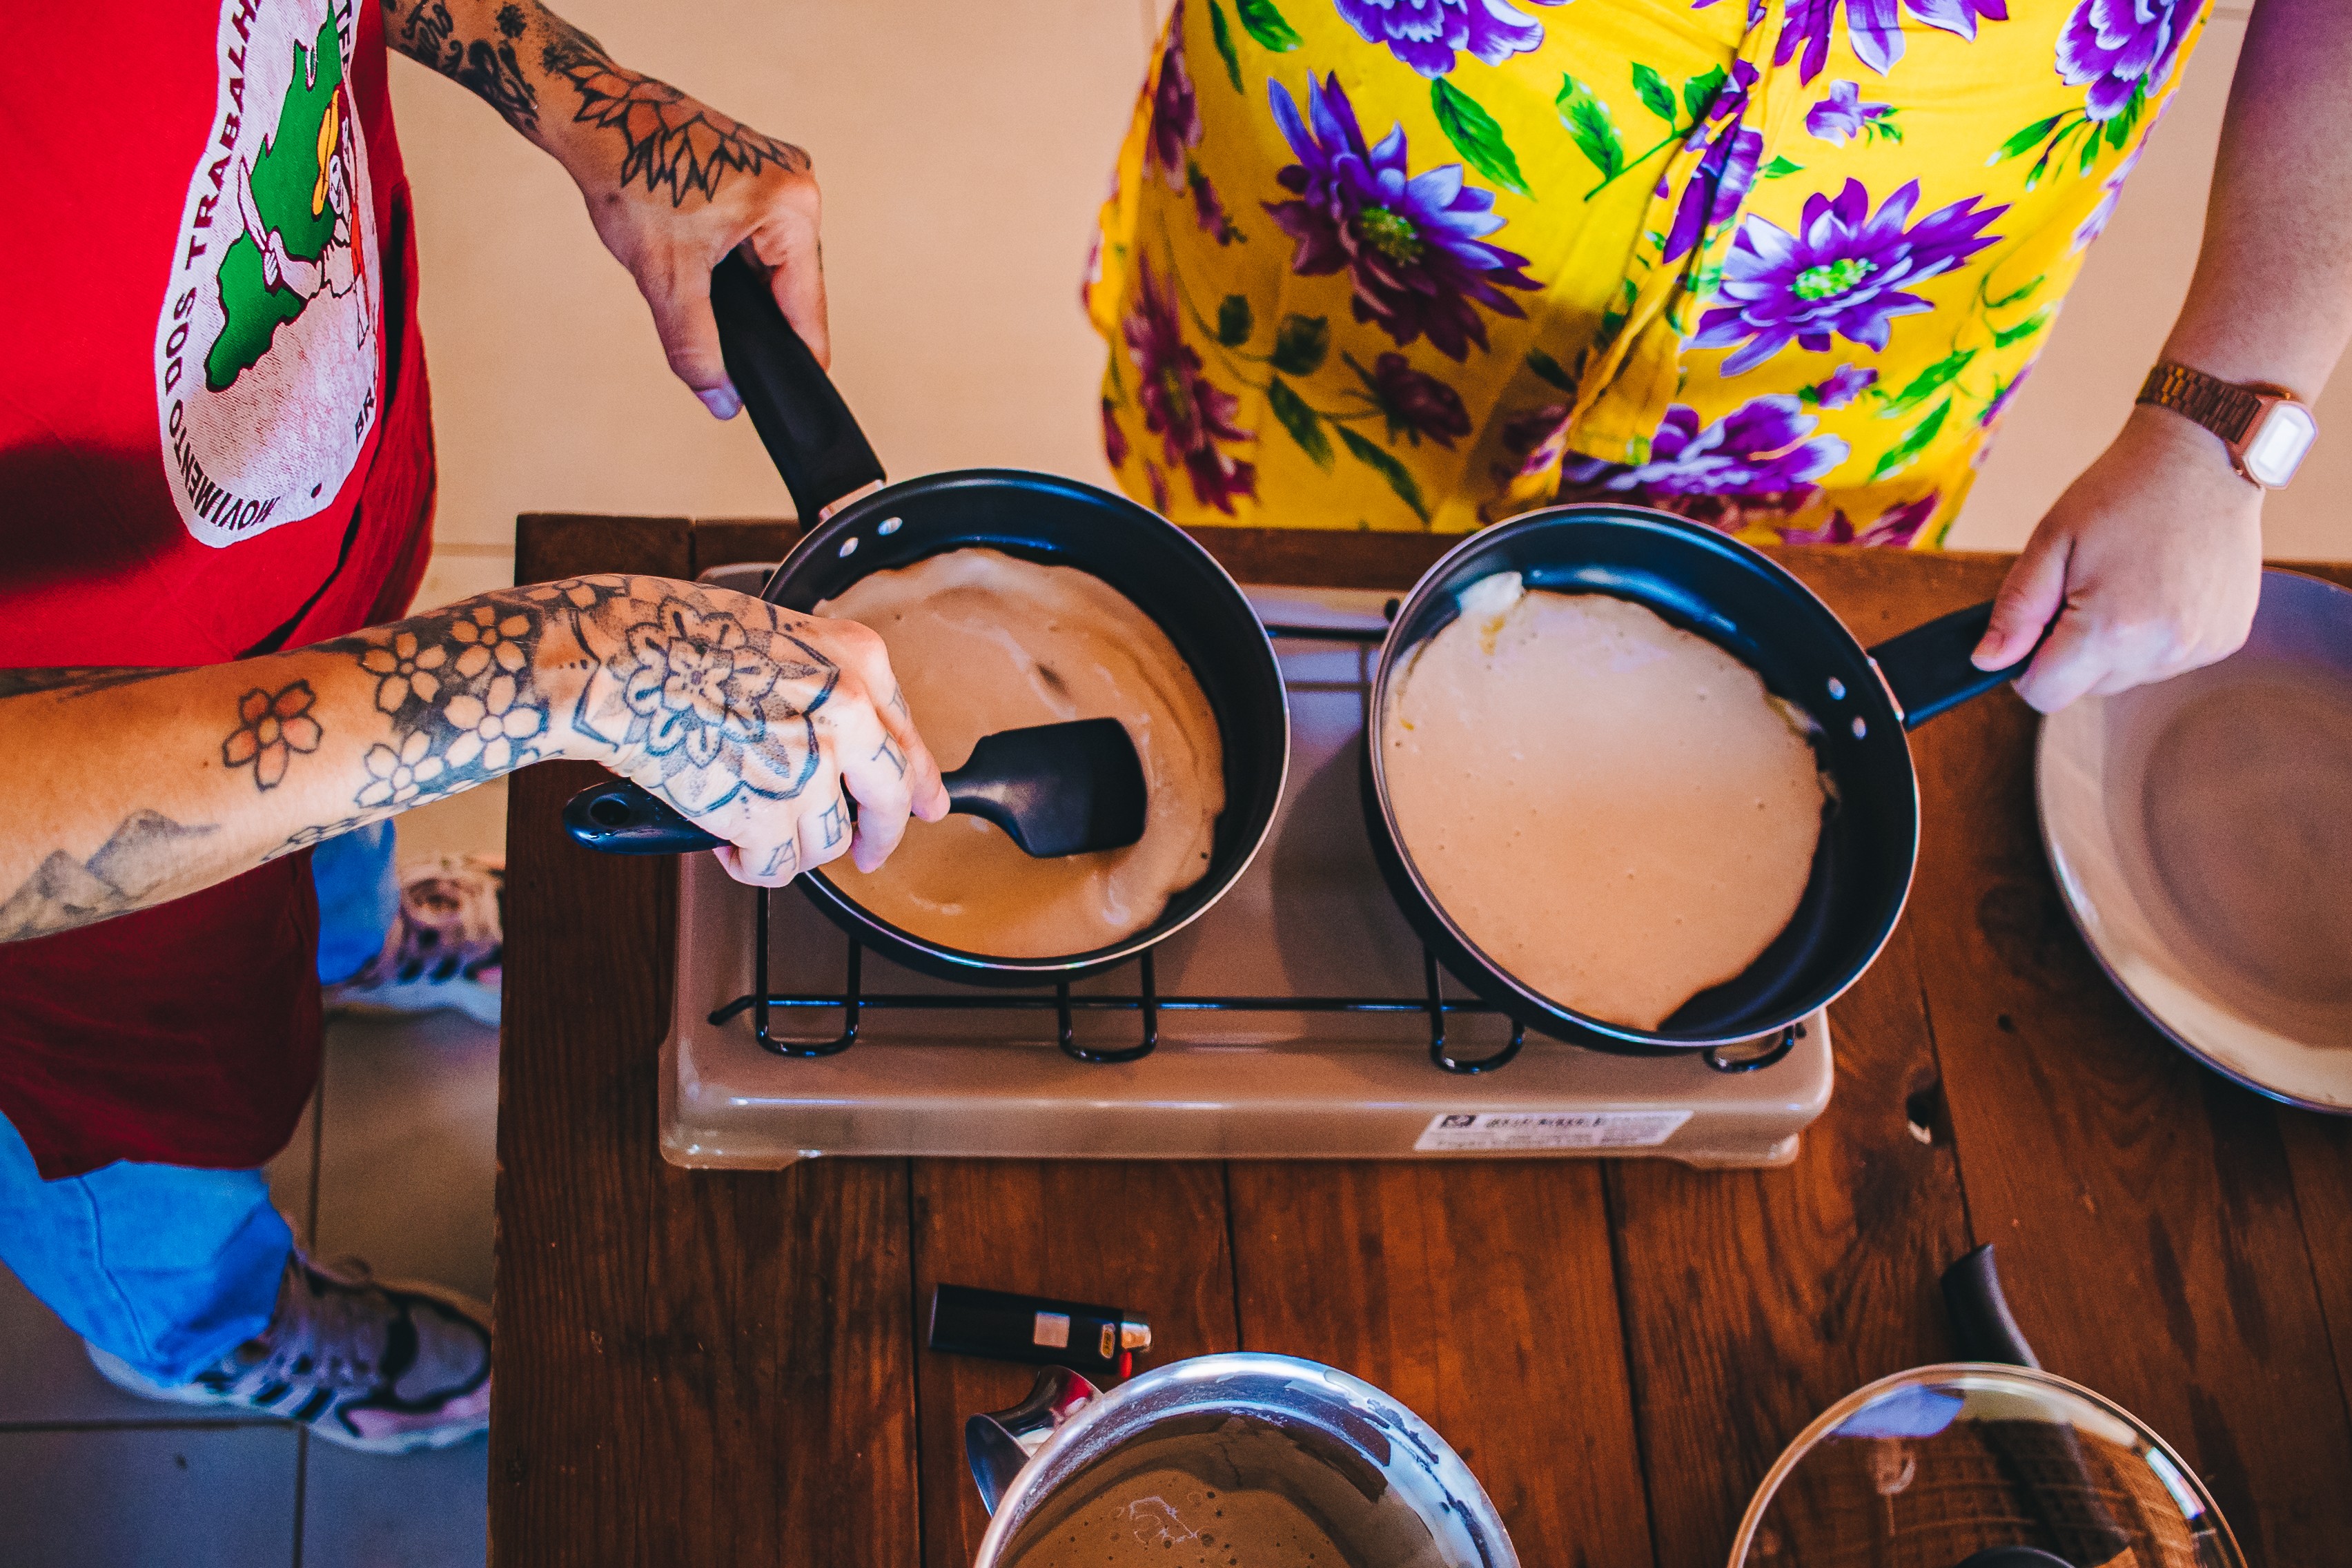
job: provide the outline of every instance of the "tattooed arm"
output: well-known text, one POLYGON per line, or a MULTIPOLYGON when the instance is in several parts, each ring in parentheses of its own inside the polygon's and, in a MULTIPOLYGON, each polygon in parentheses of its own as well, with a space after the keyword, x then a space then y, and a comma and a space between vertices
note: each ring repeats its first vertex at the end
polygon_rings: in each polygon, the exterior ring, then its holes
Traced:
POLYGON ((879 638, 857 624, 794 615, 742 594, 662 579, 609 575, 490 593, 410 620, 289 653, 185 670, 88 668, 0 671, 0 753, 23 760, 16 826, 0 845, 0 942, 38 936, 176 898, 301 847, 552 756, 598 761, 653 791, 730 845, 719 857, 742 880, 772 886, 847 852, 868 869, 896 847, 910 811, 935 821, 948 807, 937 768, 915 730, 879 638), (842 803, 845 785, 862 808, 853 826, 842 803))
POLYGON ((709 270, 730 249, 745 245, 769 272, 778 304, 822 363, 830 364, 825 300, 818 242, 819 196, 807 153, 751 128, 653 78, 614 63, 597 41, 532 0, 382 0, 391 46, 472 89, 572 174, 603 242, 631 273, 651 308, 670 366, 719 418, 731 417, 740 405, 725 373, 708 296, 709 270))

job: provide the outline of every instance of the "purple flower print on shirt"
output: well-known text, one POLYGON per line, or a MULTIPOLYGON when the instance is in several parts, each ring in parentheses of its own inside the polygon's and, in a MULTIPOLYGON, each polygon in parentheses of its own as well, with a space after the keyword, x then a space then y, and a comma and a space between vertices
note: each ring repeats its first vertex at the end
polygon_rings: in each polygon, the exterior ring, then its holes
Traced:
POLYGON ((1761 132, 1739 123, 1759 73, 1747 60, 1736 58, 1729 77, 1718 90, 1706 115, 1696 123, 1685 143, 1685 150, 1706 148, 1685 184, 1664 245, 1663 259, 1670 264, 1700 246, 1706 231, 1734 216, 1753 184, 1763 143, 1761 132))
POLYGON ((1839 366, 1827 379, 1810 389, 1811 400, 1822 408, 1833 410, 1846 406, 1876 383, 1879 374, 1874 368, 1847 364, 1839 366))
POLYGON ((1171 193, 1185 190, 1191 150, 1199 145, 1204 134, 1193 86, 1186 64, 1183 44, 1182 0, 1179 0, 1168 22, 1165 47, 1155 88, 1142 161, 1144 178, 1161 177, 1171 193))
POLYGON ((1101 400, 1104 448, 1108 464, 1115 469, 1124 466, 1129 452, 1129 443, 1116 416, 1114 402, 1108 397, 1101 400))
POLYGON ((1440 447, 1451 449, 1455 439, 1469 435, 1472 425, 1457 391, 1430 374, 1412 369, 1403 355, 1391 352, 1381 353, 1369 373, 1349 355, 1345 357, 1384 416, 1391 445, 1401 434, 1416 445, 1424 435, 1440 447))
POLYGON ((2091 121, 2106 121, 2122 113, 2137 94, 2156 92, 2171 75, 2185 34, 2201 7, 2202 0, 2080 0, 2059 34, 2056 56, 2057 75, 2068 85, 2088 85, 2084 113, 2091 121))
POLYGON ((1561 466, 1563 487, 1654 496, 1732 495, 1784 498, 1791 505, 1816 488, 1814 482, 1845 459, 1850 448, 1843 437, 1810 435, 1819 422, 1793 395, 1775 394, 1748 400, 1717 421, 1703 427, 1696 409, 1673 404, 1652 439, 1650 460, 1638 466, 1619 465, 1590 458, 1570 458, 1561 466))
MULTIPOLYGON (((1122 332, 1139 383, 1139 398, 1147 429, 1161 437, 1165 462, 1186 470, 1197 500, 1231 515, 1234 496, 1255 496, 1255 467, 1224 452, 1219 443, 1254 439, 1234 423, 1239 399, 1208 381, 1199 354, 1182 341, 1181 319, 1172 284, 1163 289, 1147 260, 1140 260, 1136 300, 1122 322, 1122 332)), ((1152 479, 1160 510, 1167 508, 1156 470, 1152 479)))
MULTIPOLYGON (((2006 0, 1789 0, 1782 28, 1775 47, 1775 65, 1786 65, 1802 50, 1800 82, 1810 85, 1824 68, 1838 11, 1846 12, 1849 42, 1857 59, 1883 77, 1905 51, 1904 15, 1931 27, 1973 40, 1979 20, 2005 20, 2008 16, 2006 0)), ((1694 8, 1705 8, 1717 0, 1698 0, 1694 8)), ((1751 25, 1759 18, 1751 10, 1751 25)), ((2127 6, 2135 0, 2118 0, 2127 6)))
POLYGON ((1806 129, 1811 135, 1843 147, 1853 137, 1863 134, 1868 125, 1891 112, 1891 104, 1864 101, 1859 99, 1859 84, 1843 79, 1832 84, 1828 97, 1814 105, 1806 117, 1806 129))
POLYGON ((1195 166, 1189 173, 1196 220, 1200 228, 1213 237, 1220 246, 1229 245, 1238 238, 1244 238, 1233 221, 1206 174, 1195 166))
MULTIPOLYGON (((1501 0, 1333 0, 1337 12, 1367 43, 1387 47, 1396 58, 1428 79, 1444 76, 1454 69, 1458 49, 1490 66, 1499 65, 1511 55, 1536 50, 1544 41, 1543 25, 1501 0)), ((1532 5, 1557 5, 1565 0, 1528 0, 1532 5)))
POLYGON ((1780 528, 1776 530, 1784 544, 1850 544, 1890 548, 1909 548, 1939 505, 1940 493, 1933 491, 1916 500, 1890 508, 1859 533, 1843 510, 1838 510, 1822 526, 1809 530, 1780 528))
POLYGON ((1377 144, 1368 146, 1351 105, 1334 75, 1319 82, 1310 78, 1306 115, 1281 82, 1269 82, 1271 112, 1299 162, 1283 168, 1277 179, 1295 199, 1262 205, 1296 244, 1291 268, 1302 277, 1347 272, 1353 287, 1352 311, 1357 321, 1378 323, 1402 349, 1425 335, 1441 353, 1463 362, 1472 342, 1485 350, 1488 339, 1477 306, 1516 319, 1525 313, 1501 289, 1533 290, 1539 286, 1523 272, 1527 258, 1482 241, 1506 222, 1492 213, 1493 193, 1466 184, 1461 164, 1446 164, 1409 178, 1405 136, 1400 124, 1377 144))
POLYGON ((1738 347, 1723 363, 1723 374, 1736 375, 1764 363, 1792 341, 1810 351, 1825 352, 1834 334, 1879 351, 1886 347, 1891 318, 1931 310, 1929 302, 1903 289, 1958 266, 2000 237, 1980 231, 2008 207, 1978 208, 1979 195, 1948 205, 1906 227, 1920 191, 1916 179, 1888 196, 1874 214, 1863 183, 1850 178, 1834 199, 1816 193, 1805 201, 1799 233, 1791 234, 1757 215, 1745 218, 1724 264, 1724 278, 1715 297, 1724 304, 1703 314, 1694 348, 1738 347))

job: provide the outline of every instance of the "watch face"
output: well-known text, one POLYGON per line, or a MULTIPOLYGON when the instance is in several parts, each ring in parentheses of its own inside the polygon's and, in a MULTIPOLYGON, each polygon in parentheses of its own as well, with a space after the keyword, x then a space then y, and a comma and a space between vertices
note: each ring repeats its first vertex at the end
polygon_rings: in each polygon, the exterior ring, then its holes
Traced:
POLYGON ((2265 488, 2281 488, 2289 481, 2316 437, 2316 425, 2308 409, 2294 402, 2281 402, 2270 405, 2246 443, 2242 459, 2247 474, 2265 488))

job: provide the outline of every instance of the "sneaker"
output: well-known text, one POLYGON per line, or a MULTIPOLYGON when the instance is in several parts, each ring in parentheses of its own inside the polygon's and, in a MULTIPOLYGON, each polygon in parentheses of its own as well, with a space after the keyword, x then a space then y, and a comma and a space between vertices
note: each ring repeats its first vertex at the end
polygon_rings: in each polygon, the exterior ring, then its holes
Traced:
POLYGON ((488 1309, 433 1285, 373 1281, 363 1263, 320 1264, 296 1253, 288 1263, 275 1314, 268 1330, 184 1384, 163 1385, 94 1344, 86 1347, 98 1370, 115 1385, 142 1397, 217 1409, 236 1409, 301 1422, 323 1440, 364 1452, 392 1454, 446 1447, 487 1430, 490 1385, 490 1332, 488 1309))
POLYGON ((356 1012, 417 1013, 453 1008, 492 1028, 499 1026, 502 984, 502 908, 504 872, 502 859, 467 855, 413 865, 402 874, 399 910, 383 951, 349 980, 328 989, 324 1000, 330 1009, 356 1012))

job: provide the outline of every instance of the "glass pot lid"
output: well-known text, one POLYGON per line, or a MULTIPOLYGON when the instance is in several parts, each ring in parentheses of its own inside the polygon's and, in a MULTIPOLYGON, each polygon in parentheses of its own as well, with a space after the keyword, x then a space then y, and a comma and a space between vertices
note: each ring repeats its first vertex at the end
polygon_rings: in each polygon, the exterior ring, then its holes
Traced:
POLYGON ((1971 1363, 1921 1367, 1873 1383, 1839 1402, 1801 1434, 1769 1473, 1742 1521, 1731 1556, 1732 1568, 2244 1568, 2238 1548, 2200 1482, 2174 1451, 2118 1406, 2086 1388, 2036 1369, 1971 1363))

